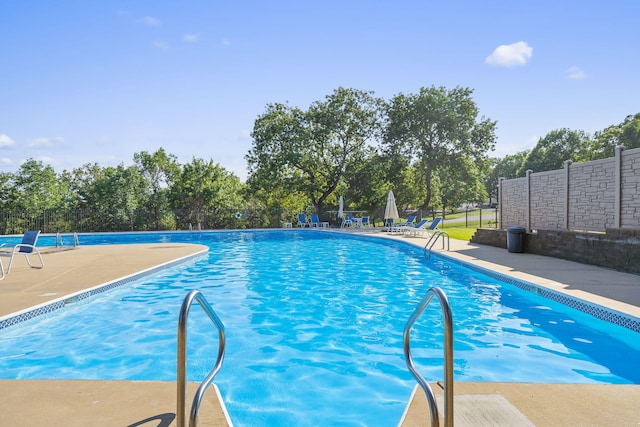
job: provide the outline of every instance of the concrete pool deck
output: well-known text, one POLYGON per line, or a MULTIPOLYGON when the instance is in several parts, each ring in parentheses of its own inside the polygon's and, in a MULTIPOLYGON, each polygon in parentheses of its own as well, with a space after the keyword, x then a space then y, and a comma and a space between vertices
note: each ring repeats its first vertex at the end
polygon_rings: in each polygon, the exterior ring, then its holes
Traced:
MULTIPOLYGON (((166 427, 175 425, 176 382, 110 381, 0 380, 0 425, 5 426, 157 426, 166 427)), ((88 246, 65 251, 47 251, 43 254, 45 269, 30 269, 23 259, 16 259, 11 272, 0 284, 0 316, 5 316, 181 258, 202 253, 206 246, 173 243, 163 244, 88 246)), ((470 383, 456 382, 454 390, 458 402, 469 396, 502 397, 502 407, 510 405, 533 424, 539 426, 579 425, 583 426, 640 425, 640 385, 621 385, 524 384, 514 383, 470 383)), ((451 240, 451 249, 447 255, 523 280, 570 294, 579 298, 640 318, 640 276, 627 274, 557 259, 527 254, 514 254, 502 249, 451 240)), ((231 424, 214 388, 207 394, 200 418, 200 426, 223 426, 231 424)), ((428 425, 428 414, 422 393, 418 391, 402 421, 403 427, 428 425)), ((484 413, 491 409, 489 405, 477 405, 478 415, 472 422, 476 426, 484 413)), ((408 240, 422 246, 427 241, 420 237, 384 236, 408 240)), ((191 394, 198 384, 190 384, 191 394)), ((483 425, 500 425, 492 421, 483 425)), ((382 234, 377 231, 363 231, 382 234)))

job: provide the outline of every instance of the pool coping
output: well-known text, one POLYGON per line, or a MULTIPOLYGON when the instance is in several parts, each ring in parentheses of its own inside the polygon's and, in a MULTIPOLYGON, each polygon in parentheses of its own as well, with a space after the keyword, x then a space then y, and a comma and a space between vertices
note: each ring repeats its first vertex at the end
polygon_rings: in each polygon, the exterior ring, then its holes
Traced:
POLYGON ((435 254, 440 257, 486 275, 493 278, 515 286, 525 291, 541 296, 595 317, 601 320, 606 321, 631 330, 640 333, 640 319, 633 316, 608 307, 557 291, 544 287, 544 286, 513 277, 506 274, 494 271, 488 268, 477 265, 440 253, 435 254))
POLYGON ((168 269, 205 256, 209 249, 203 249, 203 250, 144 269, 136 272, 95 286, 71 293, 55 299, 9 314, 0 317, 0 330, 7 328, 20 323, 55 311, 93 296, 109 290, 132 282, 163 270, 168 269))
MULTIPOLYGON (((640 318, 624 312, 556 290, 551 289, 543 285, 535 283, 501 272, 496 271, 453 256, 441 251, 431 251, 431 255, 462 266, 515 286, 525 291, 530 292, 559 303, 599 319, 636 332, 640 333, 640 318)), ((416 242, 403 239, 401 235, 384 235, 378 234, 348 233, 355 237, 370 238, 392 240, 409 246, 413 248, 424 249, 416 242)))

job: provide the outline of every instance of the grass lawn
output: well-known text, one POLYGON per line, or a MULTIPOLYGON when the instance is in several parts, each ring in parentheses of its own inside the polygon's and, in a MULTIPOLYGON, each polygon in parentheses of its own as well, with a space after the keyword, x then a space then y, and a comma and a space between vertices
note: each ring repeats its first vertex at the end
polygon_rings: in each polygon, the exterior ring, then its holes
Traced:
MULTIPOLYGON (((446 223, 445 224, 441 223, 438 228, 446 232, 450 238, 466 241, 470 241, 477 228, 480 228, 480 221, 477 219, 467 221, 446 223)), ((483 215, 482 227, 488 227, 495 226, 493 218, 487 215, 483 215)), ((459 214, 453 214, 445 216, 447 219, 462 218, 466 215, 463 213, 459 214)), ((375 226, 383 226, 382 222, 378 222, 375 226)))
POLYGON ((450 238, 460 240, 466 241, 470 241, 471 238, 476 231, 476 227, 465 227, 465 223, 453 223, 449 224, 444 224, 439 228, 444 231, 448 234, 450 238))

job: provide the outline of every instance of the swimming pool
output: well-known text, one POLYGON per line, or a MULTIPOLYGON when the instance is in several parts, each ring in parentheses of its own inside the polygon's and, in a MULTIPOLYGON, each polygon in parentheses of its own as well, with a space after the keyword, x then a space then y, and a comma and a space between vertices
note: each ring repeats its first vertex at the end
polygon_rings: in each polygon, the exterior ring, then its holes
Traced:
MULTIPOLYGON (((457 381, 495 381, 640 383, 636 366, 640 352, 639 333, 596 319, 555 302, 436 257, 426 261, 420 249, 405 243, 311 230, 286 231, 96 235, 94 244, 159 241, 192 241, 210 246, 208 257, 145 278, 43 317, 0 331, 0 377, 5 378, 56 378, 174 380, 177 314, 188 289, 201 289, 227 327, 228 346, 226 360, 216 380, 235 425, 396 425, 414 384, 402 357, 402 327, 427 288, 436 285, 444 289, 453 308, 455 340, 455 373, 457 381)), ((430 307, 412 333, 415 362, 428 380, 442 379, 442 335, 438 308, 430 307)), ((200 381, 213 364, 217 344, 203 313, 194 308, 189 325, 189 380, 200 381)), ((88 236, 81 236, 81 244, 89 244, 88 236)))

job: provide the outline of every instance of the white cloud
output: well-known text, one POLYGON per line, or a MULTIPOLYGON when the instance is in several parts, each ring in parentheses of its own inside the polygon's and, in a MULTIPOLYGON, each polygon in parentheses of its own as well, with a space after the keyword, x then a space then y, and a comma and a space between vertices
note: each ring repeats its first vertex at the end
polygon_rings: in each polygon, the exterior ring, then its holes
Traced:
POLYGON ((231 45, 231 41, 230 40, 225 38, 226 39, 222 39, 221 44, 221 45, 225 46, 229 46, 231 45))
POLYGON ((184 34, 183 37, 183 41, 188 42, 196 42, 200 40, 200 38, 198 35, 194 34, 184 34))
POLYGON ((64 142, 64 138, 59 136, 51 138, 47 137, 42 137, 31 140, 27 142, 27 147, 32 148, 36 148, 51 147, 59 145, 64 142))
POLYGON ((250 140, 251 138, 251 130, 245 129, 244 128, 241 132, 241 134, 240 138, 246 140, 250 140))
POLYGON ((162 25, 161 21, 156 18, 149 16, 145 16, 139 21, 145 25, 157 27, 162 25))
POLYGON ((574 66, 574 67, 569 68, 566 72, 569 79, 575 80, 579 80, 586 79, 587 77, 586 73, 584 71, 579 68, 574 66))
POLYGON ((15 141, 7 135, 5 134, 0 134, 0 148, 3 148, 12 147, 16 145, 15 141))
POLYGON ((10 166, 14 163, 13 162, 10 158, 6 158, 0 158, 0 164, 2 164, 4 166, 10 166))
POLYGON ((529 46, 526 42, 521 41, 508 45, 501 45, 496 48, 491 55, 486 58, 485 63, 489 65, 501 67, 510 67, 524 65, 532 58, 533 48, 529 46))
POLYGON ((168 43, 163 41, 157 40, 153 42, 153 45, 154 47, 161 50, 169 50, 170 47, 168 43))

